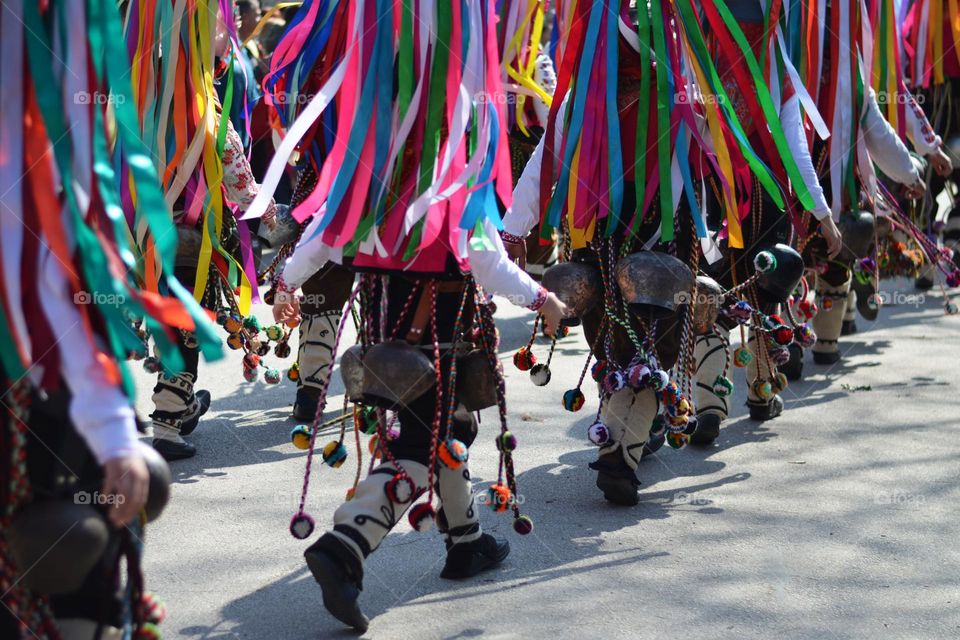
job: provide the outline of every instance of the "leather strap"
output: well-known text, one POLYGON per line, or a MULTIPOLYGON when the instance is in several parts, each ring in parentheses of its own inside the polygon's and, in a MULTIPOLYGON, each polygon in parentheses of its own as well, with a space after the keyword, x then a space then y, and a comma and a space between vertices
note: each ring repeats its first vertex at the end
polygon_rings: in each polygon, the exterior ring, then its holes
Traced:
POLYGON ((419 345, 422 341, 423 333, 430 319, 431 303, 437 287, 437 282, 431 280, 424 283, 421 289, 410 327, 405 338, 408 343, 412 345, 419 345))

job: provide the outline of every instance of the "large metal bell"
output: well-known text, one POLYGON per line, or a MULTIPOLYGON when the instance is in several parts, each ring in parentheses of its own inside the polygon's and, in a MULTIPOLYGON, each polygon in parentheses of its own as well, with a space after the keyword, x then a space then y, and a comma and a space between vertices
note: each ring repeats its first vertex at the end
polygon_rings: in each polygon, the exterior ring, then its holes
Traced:
POLYGON ((436 371, 431 361, 421 349, 406 342, 395 340, 391 340, 371 346, 363 357, 363 375, 362 402, 367 405, 377 406, 389 410, 395 410, 406 406, 423 395, 436 385, 436 371))
POLYGON ((701 335, 709 333, 717 320, 724 295, 723 288, 711 277, 704 275, 698 275, 696 279, 697 285, 697 295, 693 305, 693 327, 696 334, 701 335))
POLYGON ((841 217, 838 225, 842 235, 842 248, 838 258, 845 262, 853 262, 869 255, 870 247, 874 244, 876 227, 874 217, 871 213, 863 211, 844 213, 841 217))
POLYGON ((498 375, 502 370, 502 366, 497 361, 498 371, 494 371, 487 355, 482 349, 474 349, 457 359, 456 396, 460 403, 470 412, 477 411, 497 405, 497 391, 498 375))
POLYGON ((542 283, 545 288, 553 293, 578 317, 582 317, 596 306, 602 299, 602 279, 598 269, 579 262, 563 262, 546 269, 542 277, 542 283))
POLYGON ((20 584, 40 594, 49 595, 72 593, 81 588, 87 576, 103 555, 109 541, 109 526, 105 518, 91 505, 93 493, 79 492, 75 496, 86 496, 86 504, 79 504, 80 497, 73 500, 38 500, 27 505, 15 515, 6 532, 13 558, 21 574, 20 584))
POLYGON ((785 303, 799 284, 804 272, 804 264, 801 255, 793 248, 788 245, 779 243, 771 247, 767 247, 763 250, 771 252, 776 260, 776 266, 772 271, 760 274, 757 284, 758 291, 761 302, 776 304, 785 303))
POLYGON ((689 267, 677 258, 664 253, 649 251, 641 251, 620 259, 616 269, 616 278, 624 299, 635 314, 652 319, 659 319, 671 317, 680 305, 689 303, 695 280, 694 274, 689 267))
POLYGON ((364 371, 363 366, 363 347, 359 344, 355 344, 345 351, 341 357, 340 368, 340 373, 344 384, 346 397, 349 401, 356 402, 362 402, 363 396, 364 371))

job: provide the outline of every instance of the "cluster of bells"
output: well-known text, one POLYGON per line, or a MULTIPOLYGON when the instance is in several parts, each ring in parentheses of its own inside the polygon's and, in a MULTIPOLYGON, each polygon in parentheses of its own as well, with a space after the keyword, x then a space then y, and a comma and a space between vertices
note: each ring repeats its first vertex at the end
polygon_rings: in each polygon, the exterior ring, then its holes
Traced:
MULTIPOLYGON (((264 328, 253 314, 243 319, 239 314, 222 311, 217 316, 217 322, 228 333, 227 344, 232 350, 241 350, 245 352, 242 362, 244 379, 250 383, 259 379, 259 372, 262 366, 264 381, 269 384, 278 384, 282 377, 279 369, 265 365, 261 359, 272 351, 277 358, 287 358, 292 350, 289 344, 292 329, 299 325, 298 319, 290 321, 284 325, 272 325, 264 328)), ((294 366, 288 374, 291 380, 296 380, 297 370, 294 366)))
MULTIPOLYGON (((398 471, 385 486, 385 491, 390 501, 404 506, 419 497, 415 483, 404 471, 398 471)), ((436 458, 449 469, 456 470, 468 461, 469 454, 467 446, 456 438, 448 437, 439 444, 436 458)), ((375 407, 361 406, 359 412, 360 427, 363 433, 372 437, 368 442, 368 452, 375 458, 380 457, 379 418, 375 407)), ((505 512, 513 506, 516 499, 508 485, 500 481, 488 488, 483 502, 499 513, 505 512)), ((414 530, 427 531, 435 521, 436 513, 429 501, 411 507, 408 519, 414 530)), ((342 440, 330 440, 320 452, 324 463, 332 468, 340 468, 348 459, 348 451, 342 440)), ((309 449, 311 442, 311 427, 302 424, 294 427, 290 434, 292 444, 303 451, 309 449)), ((517 448, 517 438, 509 431, 498 434, 496 443, 498 450, 510 454, 517 448)), ((528 517, 522 515, 514 521, 514 530, 524 536, 533 530, 533 521, 528 517)), ((386 438, 391 441, 399 436, 399 430, 391 426, 386 432, 386 438)), ((354 497, 355 488, 350 488, 345 496, 348 501, 354 497)))

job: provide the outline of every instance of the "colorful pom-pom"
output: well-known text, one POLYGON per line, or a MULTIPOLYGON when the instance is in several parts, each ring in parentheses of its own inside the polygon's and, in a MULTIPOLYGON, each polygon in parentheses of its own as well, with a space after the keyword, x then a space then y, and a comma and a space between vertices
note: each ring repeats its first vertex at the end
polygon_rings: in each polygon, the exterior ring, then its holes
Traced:
POLYGON ((767 400, 773 397, 774 394, 773 387, 770 381, 757 379, 753 384, 753 390, 756 396, 763 400, 767 400))
POLYGON ((650 380, 650 386, 655 391, 660 391, 667 387, 670 381, 668 373, 662 369, 658 369, 652 373, 650 380))
POLYGON ((386 484, 385 489, 388 499, 392 502, 399 504, 407 504, 416 497, 416 486, 412 480, 404 474, 399 472, 386 484))
POLYGON ((569 389, 564 393, 562 402, 565 410, 572 412, 578 411, 584 406, 585 400, 585 396, 579 388, 569 389))
POLYGON ((227 341, 227 345, 233 350, 238 350, 242 348, 243 344, 243 339, 240 333, 233 333, 228 336, 227 341))
POLYGON ((747 367, 753 360, 753 354, 745 347, 739 347, 734 351, 733 358, 734 365, 739 368, 747 367))
POLYGON ((274 347, 273 352, 276 357, 282 359, 287 357, 291 354, 292 350, 288 342, 278 342, 274 347))
POLYGON ((253 382, 258 379, 259 371, 257 368, 252 368, 244 367, 243 372, 244 379, 248 382, 253 382))
POLYGON ((324 462, 329 466, 333 468, 339 468, 346 461, 348 454, 346 447, 340 441, 329 441, 324 447, 322 451, 322 457, 324 462))
POLYGON ((537 386, 545 386, 550 382, 551 376, 550 368, 546 364, 540 363, 534 365, 530 370, 530 377, 533 384, 537 386))
POLYGON ((299 317, 295 317, 288 320, 284 323, 287 327, 292 329, 296 328, 300 325, 301 321, 299 317))
POLYGON ((602 422, 598 420, 591 425, 588 429, 588 438, 595 446, 602 446, 610 441, 610 434, 606 425, 602 422))
POLYGON ((955 270, 946 276, 946 286, 949 288, 953 288, 960 287, 960 270, 955 270))
POLYGON ((159 640, 162 638, 162 634, 159 625, 153 622, 146 622, 138 627, 132 638, 135 640, 159 640))
POLYGON ((530 371, 536 363, 536 357, 528 347, 521 347, 514 355, 513 361, 516 368, 522 371, 530 371))
POLYGON ((264 379, 266 383, 271 384, 278 384, 281 379, 281 374, 279 370, 275 368, 267 368, 264 372, 264 379))
POLYGON ((298 449, 305 450, 309 448, 311 436, 311 429, 306 425, 301 424, 293 428, 290 433, 290 438, 293 445, 298 449))
POLYGON ((223 324, 224 329, 229 333, 238 333, 243 329, 243 325, 240 319, 236 315, 232 315, 227 318, 223 324))
POLYGON ((728 378, 722 375, 718 375, 716 379, 713 382, 712 387, 713 393, 717 396, 722 398, 730 396, 734 389, 734 383, 728 378))
POLYGON ((813 346, 816 341, 816 335, 808 325, 804 324, 796 327, 794 331, 794 338, 795 342, 805 349, 813 346))
POLYGON ((783 346, 775 345, 768 348, 768 354, 773 363, 779 366, 787 363, 790 359, 790 353, 788 348, 783 346))
POLYGON ((261 325, 258 319, 254 316, 250 315, 243 320, 243 324, 244 328, 253 333, 258 333, 261 329, 261 325))
POLYGON ((599 359, 591 366, 591 376, 593 380, 599 383, 606 374, 608 365, 607 360, 599 359))
POLYGON ((756 271, 760 273, 771 273, 777 268, 777 259, 773 253, 765 250, 757 253, 753 261, 753 264, 756 271))
POLYGON ((299 380, 299 368, 298 363, 294 363, 287 371, 287 378, 291 381, 295 382, 299 380))
POLYGON ((824 311, 831 311, 834 305, 834 302, 832 298, 827 297, 821 300, 821 305, 824 311))
POLYGON ((415 505, 411 510, 408 519, 412 528, 419 532, 426 532, 432 527, 435 521, 436 514, 431 504, 426 502, 415 505))
POLYGON ((225 325, 229 318, 229 314, 225 310, 221 309, 221 310, 217 312, 216 319, 217 324, 221 327, 225 325))
POLYGON ((360 412, 361 423, 363 432, 367 435, 372 435, 377 433, 379 422, 378 414, 376 408, 372 406, 363 406, 360 412))
POLYGON ((789 382, 785 374, 779 371, 774 378, 771 384, 773 389, 775 393, 779 393, 786 389, 789 386, 789 382))
POLYGON ((503 431, 497 438, 496 443, 498 450, 505 452, 513 452, 517 447, 518 443, 516 437, 509 431, 503 431))
POLYGON ((945 304, 945 313, 948 315, 958 315, 958 307, 956 303, 950 301, 945 304))
POLYGON ((790 327, 781 324, 772 332, 772 336, 775 342, 780 345, 786 346, 792 343, 794 339, 794 331, 790 327))
POLYGON ((752 307, 745 301, 739 300, 727 309, 727 315, 733 319, 741 323, 749 320, 752 315, 753 311, 752 307))
POLYGON ((670 431, 665 434, 665 440, 667 445, 674 449, 682 449, 689 441, 689 436, 682 432, 676 432, 670 431))
POLYGON ((533 531, 534 527, 532 519, 525 515, 521 515, 514 519, 513 526, 515 532, 520 535, 528 535, 533 531))
POLYGON ((258 367, 260 363, 260 358, 258 354, 254 353, 246 353, 243 359, 243 366, 247 368, 254 369, 258 367))
POLYGON ((630 367, 627 372, 627 382, 632 389, 639 390, 646 387, 650 380, 652 373, 649 367, 645 365, 639 364, 630 367))
POLYGON ((294 538, 302 540, 308 538, 313 532, 315 527, 315 523, 313 519, 309 514, 303 513, 298 513, 292 517, 289 527, 289 529, 294 538))
POLYGON ((142 365, 144 370, 148 373, 153 374, 157 373, 162 369, 161 364, 158 358, 152 356, 144 358, 142 365))
POLYGON ((447 467, 451 469, 458 469, 468 460, 468 450, 465 444, 459 440, 451 438, 444 441, 439 448, 438 452, 438 456, 441 462, 447 467))
POLYGON ((488 490, 488 502, 491 508, 496 512, 505 512, 513 503, 513 495, 509 487, 503 484, 498 483, 491 486, 488 490))
POLYGON ((284 336, 284 332, 282 328, 278 325, 271 325, 265 329, 265 334, 269 340, 278 341, 284 336))
POLYGON ((617 370, 610 370, 603 378, 602 384, 605 391, 610 394, 616 393, 625 388, 627 381, 623 373, 617 370))

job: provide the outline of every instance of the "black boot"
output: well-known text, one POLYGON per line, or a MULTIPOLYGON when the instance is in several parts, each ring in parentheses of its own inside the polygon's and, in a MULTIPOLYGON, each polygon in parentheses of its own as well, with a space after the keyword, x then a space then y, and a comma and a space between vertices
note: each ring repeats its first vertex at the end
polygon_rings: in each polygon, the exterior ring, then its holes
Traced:
POLYGON ((615 504, 626 506, 636 506, 639 502, 639 496, 637 490, 640 484, 635 473, 623 460, 619 452, 601 455, 597 461, 590 463, 589 467, 599 473, 596 482, 597 487, 602 491, 606 500, 615 504))
POLYGON ((747 400, 747 406, 749 407, 750 419, 758 421, 765 421, 773 419, 781 415, 783 410, 784 404, 779 395, 774 395, 769 402, 762 402, 747 400))
POLYGON ((651 436, 643 446, 641 453, 641 461, 648 456, 652 455, 664 445, 665 441, 665 434, 662 433, 658 436, 651 436))
POLYGON ((314 578, 322 590, 324 607, 337 619, 361 633, 367 631, 369 620, 360 609, 357 601, 362 587, 363 571, 361 562, 348 548, 331 533, 326 533, 304 552, 306 562, 314 578))
POLYGON ((841 327, 841 336, 845 336, 850 335, 857 333, 858 329, 855 320, 843 320, 841 327))
POLYGON ((200 390, 195 392, 195 396, 197 403, 194 413, 187 417, 181 418, 181 424, 180 435, 185 436, 191 434, 197 427, 200 419, 208 410, 211 404, 211 396, 208 390, 200 390))
POLYGON ((915 279, 915 288, 920 291, 928 291, 933 288, 934 284, 935 284, 933 280, 924 276, 920 276, 915 279))
POLYGON ((318 404, 319 389, 309 389, 305 387, 298 388, 292 415, 294 419, 300 422, 312 423, 315 418, 318 404))
POLYGON ((720 426, 723 418, 719 414, 713 413, 704 413, 696 417, 696 429, 690 438, 690 444, 695 445, 702 446, 711 445, 719 435, 720 431, 720 426))
POLYGON ((479 538, 473 541, 464 543, 451 543, 448 539, 447 546, 447 558, 440 577, 446 579, 466 579, 499 565, 510 553, 509 543, 505 540, 498 539, 484 532, 479 538))
POLYGON ((191 444, 184 442, 176 442, 169 440, 159 439, 155 439, 151 442, 153 447, 167 462, 190 458, 196 455, 196 448, 191 444))
POLYGON ((786 363, 778 366, 778 371, 784 373, 788 380, 793 381, 801 380, 803 368, 803 349, 799 344, 791 343, 788 347, 790 358, 786 363))
POLYGON ((839 351, 823 352, 813 351, 813 358, 815 363, 821 365, 830 365, 835 364, 840 361, 841 357, 839 351))

